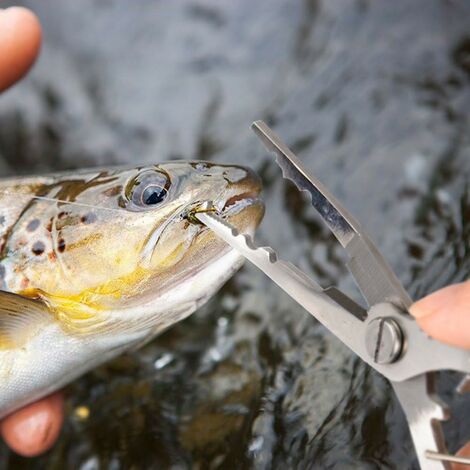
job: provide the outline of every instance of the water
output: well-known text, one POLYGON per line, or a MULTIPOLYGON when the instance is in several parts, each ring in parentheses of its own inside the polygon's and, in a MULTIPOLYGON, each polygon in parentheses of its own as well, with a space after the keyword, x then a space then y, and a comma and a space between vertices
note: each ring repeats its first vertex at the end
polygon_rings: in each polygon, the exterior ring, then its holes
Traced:
MULTIPOLYGON (((325 285, 334 283, 357 296, 346 270, 342 252, 301 195, 281 175, 248 126, 255 119, 265 119, 298 154, 305 163, 366 226, 414 298, 468 276, 470 265, 470 131, 468 110, 470 103, 470 5, 460 1, 369 2, 278 0, 224 2, 213 0, 132 3, 121 0, 44 1, 31 3, 45 26, 45 41, 40 61, 28 79, 0 99, 0 170, 4 174, 30 173, 85 166, 198 158, 251 165, 263 176, 267 214, 257 239, 270 244, 325 285)), ((216 469, 221 468, 417 469, 404 417, 386 382, 362 363, 253 267, 245 266, 207 306, 148 345, 86 375, 68 388, 67 421, 57 446, 43 457, 28 461, 0 448, 0 468, 110 468, 216 469)), ((468 420, 455 421, 449 433, 455 450, 470 434, 468 420)), ((449 374, 441 387, 446 396, 458 377, 449 374)), ((460 398, 453 402, 460 417, 470 412, 460 398)))

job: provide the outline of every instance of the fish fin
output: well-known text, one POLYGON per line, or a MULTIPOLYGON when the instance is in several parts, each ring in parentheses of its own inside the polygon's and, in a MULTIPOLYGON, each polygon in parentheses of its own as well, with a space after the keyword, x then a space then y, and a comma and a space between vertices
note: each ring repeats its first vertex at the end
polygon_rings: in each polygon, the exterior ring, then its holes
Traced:
POLYGON ((31 336, 35 335, 44 325, 50 321, 50 314, 46 305, 39 301, 31 299, 12 293, 4 291, 0 291, 0 350, 18 348, 23 346, 31 336))

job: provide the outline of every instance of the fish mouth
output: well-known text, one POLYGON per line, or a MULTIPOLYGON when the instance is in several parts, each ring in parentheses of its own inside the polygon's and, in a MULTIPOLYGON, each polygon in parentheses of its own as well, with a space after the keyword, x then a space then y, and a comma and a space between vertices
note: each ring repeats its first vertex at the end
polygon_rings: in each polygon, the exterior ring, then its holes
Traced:
MULTIPOLYGON (((242 212, 246 209, 245 222, 249 222, 250 217, 253 218, 257 212, 259 212, 257 218, 251 222, 257 226, 261 219, 264 213, 264 205, 259 195, 262 188, 262 182, 258 175, 252 170, 248 168, 240 167, 245 173, 243 178, 235 180, 230 178, 225 178, 229 183, 223 198, 218 198, 212 202, 220 216, 230 218, 240 213, 239 220, 242 212)), ((233 217, 233 221, 236 221, 237 217, 233 217)), ((244 227, 237 227, 241 229, 244 227)))
MULTIPOLYGON (((199 212, 213 211, 228 222, 236 227, 241 232, 252 235, 264 216, 264 204, 259 196, 259 187, 232 187, 229 193, 213 201, 201 199, 179 207, 163 224, 155 228, 148 238, 142 262, 150 269, 155 270, 154 279, 158 279, 158 293, 162 295, 189 278, 193 278, 201 273, 210 265, 225 256, 233 250, 230 246, 221 241, 215 234, 194 216, 199 212), (180 251, 178 256, 173 258, 171 263, 156 264, 154 256, 165 251, 169 239, 174 241, 174 235, 164 235, 174 229, 178 231, 176 236, 179 240, 180 251)), ((230 272, 240 268, 242 258, 232 258, 233 265, 230 272)), ((151 299, 155 294, 153 290, 147 293, 151 299)))
POLYGON ((246 174, 245 178, 228 184, 224 191, 211 200, 210 198, 194 200, 176 209, 173 213, 163 224, 156 226, 147 239, 143 257, 150 261, 161 239, 166 231, 179 224, 185 233, 181 238, 181 244, 188 250, 202 234, 210 231, 194 215, 199 212, 212 211, 236 226, 241 231, 246 231, 252 234, 264 215, 264 204, 259 195, 261 188, 261 181, 257 175, 250 170, 245 170, 246 174))
POLYGON ((258 225, 264 214, 264 204, 257 191, 244 191, 231 196, 225 200, 211 201, 207 200, 192 204, 186 215, 187 220, 199 226, 203 225, 195 215, 200 212, 213 212, 225 219, 237 219, 237 216, 241 216, 244 212, 251 213, 252 217, 248 216, 246 222, 253 222, 252 230, 258 225))
POLYGON ((245 208, 257 204, 263 204, 261 199, 256 191, 247 191, 232 196, 226 200, 223 206, 219 212, 224 215, 228 216, 239 212, 245 208))
MULTIPOLYGON (((241 213, 246 209, 260 205, 260 219, 264 213, 264 204, 259 196, 257 191, 246 191, 234 195, 225 200, 218 201, 217 203, 210 202, 210 208, 201 208, 210 201, 200 201, 188 205, 177 210, 162 224, 157 225, 148 237, 141 257, 149 262, 153 253, 157 246, 160 239, 165 231, 175 224, 184 220, 195 223, 201 227, 201 223, 195 218, 194 214, 201 211, 212 211, 216 212, 225 218, 230 218, 241 213)), ((200 230, 194 230, 195 226, 191 224, 193 229, 186 240, 186 246, 192 245, 200 230)), ((258 220, 254 223, 258 226, 258 220)))

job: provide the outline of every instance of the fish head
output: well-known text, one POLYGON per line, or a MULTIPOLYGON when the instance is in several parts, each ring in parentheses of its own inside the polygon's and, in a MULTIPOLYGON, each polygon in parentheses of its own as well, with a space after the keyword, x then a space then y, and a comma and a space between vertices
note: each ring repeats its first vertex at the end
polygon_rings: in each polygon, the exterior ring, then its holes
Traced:
POLYGON ((8 289, 26 296, 42 299, 55 310, 68 317, 89 318, 97 312, 132 311, 146 305, 147 310, 175 306, 180 301, 200 303, 216 290, 241 264, 241 257, 203 225, 191 221, 190 214, 206 201, 210 201, 218 213, 242 232, 253 233, 263 217, 264 207, 259 197, 261 187, 260 180, 253 171, 243 167, 201 162, 183 162, 175 161, 141 168, 108 171, 62 178, 38 191, 40 195, 24 211, 8 241, 6 261, 9 265, 8 289))

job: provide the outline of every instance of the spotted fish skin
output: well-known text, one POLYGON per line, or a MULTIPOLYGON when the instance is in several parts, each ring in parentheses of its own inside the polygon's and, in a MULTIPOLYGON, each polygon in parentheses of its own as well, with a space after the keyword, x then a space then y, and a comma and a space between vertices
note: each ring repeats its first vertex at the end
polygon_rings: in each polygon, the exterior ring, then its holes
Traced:
POLYGON ((188 220, 188 213, 206 200, 211 200, 218 211, 241 230, 253 233, 263 216, 263 204, 259 201, 260 182, 254 173, 243 167, 197 162, 170 162, 143 168, 95 170, 36 177, 0 180, 0 418, 20 407, 58 389, 87 371, 128 349, 144 343, 169 326, 192 313, 214 293, 242 264, 240 256, 203 227, 188 220))

